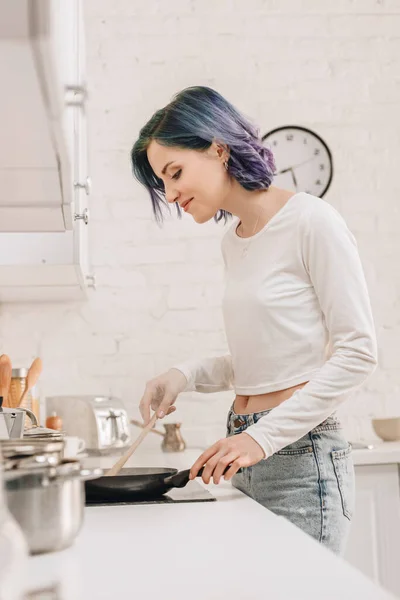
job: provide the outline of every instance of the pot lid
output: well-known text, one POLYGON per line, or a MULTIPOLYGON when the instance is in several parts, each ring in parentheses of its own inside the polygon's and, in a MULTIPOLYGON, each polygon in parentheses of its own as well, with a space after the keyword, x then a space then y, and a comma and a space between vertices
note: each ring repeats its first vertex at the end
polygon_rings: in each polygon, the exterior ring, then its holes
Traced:
POLYGON ((65 436, 63 433, 53 429, 45 427, 39 426, 35 427, 35 426, 24 431, 23 438, 34 438, 38 437, 43 438, 56 438, 61 439, 65 436))

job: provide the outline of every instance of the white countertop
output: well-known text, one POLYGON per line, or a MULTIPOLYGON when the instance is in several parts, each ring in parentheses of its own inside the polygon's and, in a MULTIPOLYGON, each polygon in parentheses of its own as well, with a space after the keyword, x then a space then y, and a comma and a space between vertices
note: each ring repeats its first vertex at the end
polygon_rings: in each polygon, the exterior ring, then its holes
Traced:
MULTIPOLYGON (((203 503, 89 507, 85 509, 84 525, 73 546, 62 552, 30 558, 24 573, 31 587, 58 581, 62 600, 111 600, 129 598, 173 600, 217 600, 227 599, 260 600, 267 597, 276 600, 338 600, 388 600, 392 597, 343 560, 337 557, 285 520, 276 516, 232 487, 230 483, 223 482, 218 486, 211 484, 207 487, 217 498, 217 502, 203 503)), ((140 446, 126 466, 173 466, 179 469, 189 468, 202 451, 194 449, 174 454, 161 453, 158 440, 140 446)), ((115 461, 115 457, 85 459, 84 465, 110 467, 115 461)))
POLYGON ((389 464, 396 463, 400 464, 400 442, 390 442, 372 441, 373 449, 353 449, 353 456, 354 464, 359 466, 364 465, 368 465, 389 464))

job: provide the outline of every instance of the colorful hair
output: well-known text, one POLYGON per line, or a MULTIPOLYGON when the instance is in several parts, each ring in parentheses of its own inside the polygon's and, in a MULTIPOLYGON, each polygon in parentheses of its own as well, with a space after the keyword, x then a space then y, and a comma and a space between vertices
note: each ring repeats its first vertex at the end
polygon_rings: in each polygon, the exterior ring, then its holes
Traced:
MULTIPOLYGON (((199 86, 187 88, 178 93, 168 105, 157 111, 140 131, 139 137, 132 148, 131 155, 133 173, 136 179, 146 187, 149 191, 156 220, 160 222, 163 220, 162 206, 168 206, 163 181, 153 172, 147 157, 147 149, 151 141, 155 140, 162 145, 202 151, 208 149, 214 140, 229 147, 228 173, 233 177, 247 190, 269 189, 275 173, 275 162, 271 150, 263 145, 257 128, 220 94, 211 88, 199 86)), ((218 221, 232 215, 226 211, 220 209, 214 219, 218 221)), ((178 216, 181 216, 180 206, 176 204, 178 216)))

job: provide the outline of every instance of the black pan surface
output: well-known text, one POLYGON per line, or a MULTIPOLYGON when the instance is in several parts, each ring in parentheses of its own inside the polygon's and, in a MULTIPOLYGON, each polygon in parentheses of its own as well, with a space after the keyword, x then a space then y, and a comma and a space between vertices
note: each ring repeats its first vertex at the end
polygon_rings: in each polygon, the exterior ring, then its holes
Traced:
MULTIPOLYGON (((103 476, 93 480, 85 481, 85 491, 88 499, 93 500, 99 498, 122 499, 130 499, 138 497, 160 497, 174 487, 183 487, 189 482, 189 470, 185 470, 180 472, 176 469, 162 468, 152 468, 138 467, 136 468, 123 468, 117 476, 103 476)), ((202 468, 197 476, 202 476, 202 468)))

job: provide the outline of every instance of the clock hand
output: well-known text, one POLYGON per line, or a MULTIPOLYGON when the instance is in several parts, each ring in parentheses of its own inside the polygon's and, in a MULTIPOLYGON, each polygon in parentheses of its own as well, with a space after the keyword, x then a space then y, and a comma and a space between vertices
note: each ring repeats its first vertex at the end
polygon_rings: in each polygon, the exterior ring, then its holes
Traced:
POLYGON ((296 165, 289 167, 277 173, 277 175, 285 173, 292 169, 298 168, 299 167, 307 163, 316 159, 317 157, 318 156, 313 156, 313 157, 296 165))
POLYGON ((295 187, 297 190, 298 185, 297 187, 297 182, 293 169, 291 169, 292 176, 295 187))

